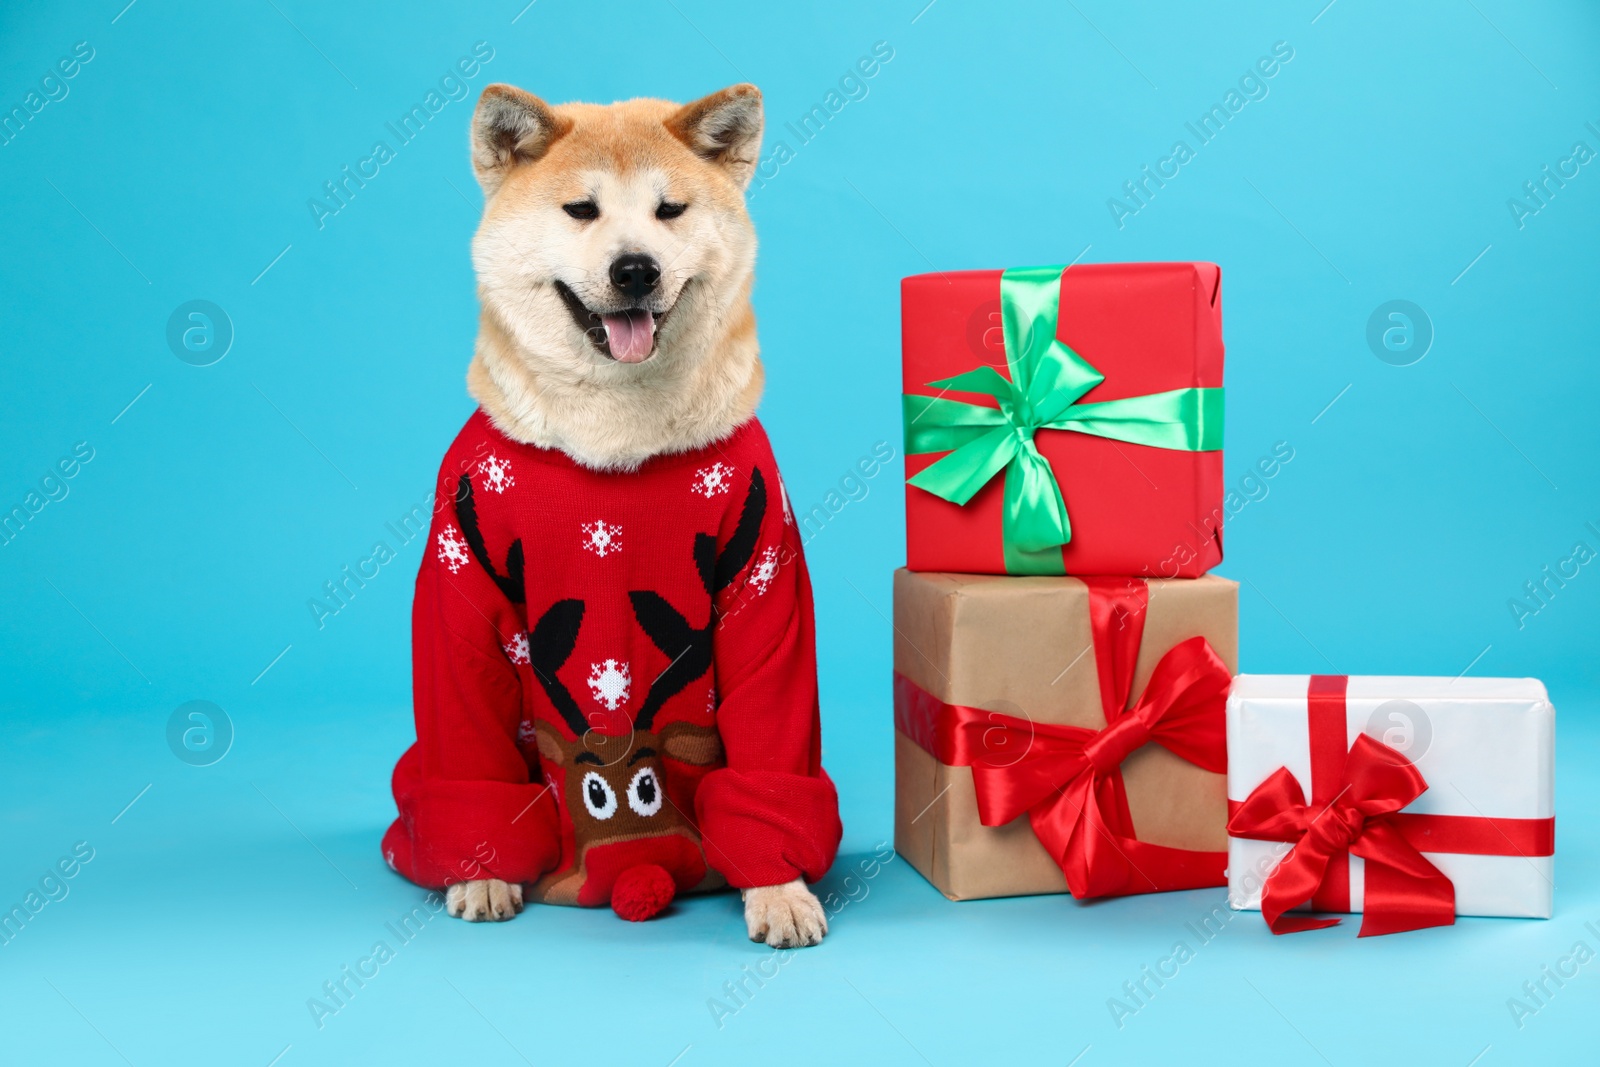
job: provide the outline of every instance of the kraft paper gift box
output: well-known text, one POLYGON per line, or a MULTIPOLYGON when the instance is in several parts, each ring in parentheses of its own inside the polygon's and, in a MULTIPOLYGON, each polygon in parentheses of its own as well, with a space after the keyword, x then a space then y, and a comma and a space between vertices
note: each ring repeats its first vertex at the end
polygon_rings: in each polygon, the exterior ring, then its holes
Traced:
POLYGON ((896 848, 939 890, 953 900, 1069 891, 1082 898, 1225 884, 1226 830, 1224 707, 1236 655, 1237 583, 1218 577, 1172 580, 927 574, 900 569, 894 578, 896 775, 896 848))
POLYGON ((1197 577, 1221 561, 1223 376, 1219 267, 1209 263, 1127 263, 951 272, 907 277, 902 282, 903 399, 907 485, 907 568, 937 572, 1197 577))
POLYGON ((1228 702, 1229 900, 1234 909, 1261 909, 1276 933, 1315 928, 1338 921, 1301 915, 1299 911, 1363 912, 1362 935, 1450 924, 1457 915, 1549 918, 1553 904, 1553 812, 1554 710, 1541 683, 1533 679, 1244 675, 1235 679, 1228 702))

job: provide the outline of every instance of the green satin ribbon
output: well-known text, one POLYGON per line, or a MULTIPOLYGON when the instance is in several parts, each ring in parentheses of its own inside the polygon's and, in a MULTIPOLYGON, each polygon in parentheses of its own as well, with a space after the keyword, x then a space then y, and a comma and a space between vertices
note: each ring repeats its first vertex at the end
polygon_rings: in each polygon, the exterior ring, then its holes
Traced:
POLYGON ((1096 403, 1080 403, 1079 399, 1105 379, 1099 371, 1057 338, 1061 266, 1006 269, 1001 278, 1002 329, 1010 379, 987 365, 927 384, 931 387, 992 396, 999 408, 936 397, 904 394, 905 454, 950 453, 907 480, 910 484, 962 506, 998 473, 1005 470, 1002 540, 1008 574, 1065 574, 1060 548, 1071 540, 1071 525, 1059 482, 1033 440, 1038 429, 1069 430, 1124 442, 1174 450, 1209 451, 1222 448, 1224 389, 1195 387, 1096 403))

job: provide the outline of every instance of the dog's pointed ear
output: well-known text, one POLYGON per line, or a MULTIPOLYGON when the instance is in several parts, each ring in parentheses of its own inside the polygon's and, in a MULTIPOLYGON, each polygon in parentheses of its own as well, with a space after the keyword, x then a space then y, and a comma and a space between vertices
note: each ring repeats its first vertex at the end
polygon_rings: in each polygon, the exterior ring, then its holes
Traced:
POLYGON ((668 130, 701 157, 722 167, 742 187, 748 185, 758 161, 764 121, 761 91, 752 84, 737 84, 685 105, 665 121, 668 130))
POLYGON ((512 167, 520 163, 531 163, 545 154, 553 143, 571 129, 571 120, 559 117, 542 100, 516 87, 505 84, 491 84, 484 89, 476 108, 471 127, 471 152, 474 171, 486 195, 493 195, 512 167))

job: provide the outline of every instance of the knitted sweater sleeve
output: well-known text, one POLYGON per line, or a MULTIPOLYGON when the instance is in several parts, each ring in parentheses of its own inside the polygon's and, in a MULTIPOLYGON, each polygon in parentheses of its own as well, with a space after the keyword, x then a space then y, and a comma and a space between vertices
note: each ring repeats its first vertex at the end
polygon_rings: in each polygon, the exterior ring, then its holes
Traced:
MULTIPOLYGON (((717 722, 728 764, 705 776, 695 802, 708 863, 738 889, 778 884, 803 876, 812 882, 822 877, 833 862, 842 834, 836 790, 822 767, 812 592, 797 528, 764 435, 750 468, 752 481, 744 494, 746 511, 764 496, 764 514, 746 560, 717 598, 719 618, 712 643, 718 701, 717 722)), ((720 555, 735 567, 745 554, 749 528, 735 515, 724 525, 720 555)))
POLYGON ((557 809, 552 792, 533 777, 516 741, 524 706, 520 676, 511 658, 525 626, 511 595, 522 596, 508 573, 510 546, 485 543, 478 512, 490 506, 483 493, 464 505, 460 496, 461 466, 451 455, 442 471, 429 541, 418 576, 413 606, 413 695, 417 740, 395 769, 393 785, 400 816, 384 839, 385 856, 396 870, 420 885, 437 889, 464 880, 495 878, 513 882, 532 881, 558 865, 560 848, 557 809))

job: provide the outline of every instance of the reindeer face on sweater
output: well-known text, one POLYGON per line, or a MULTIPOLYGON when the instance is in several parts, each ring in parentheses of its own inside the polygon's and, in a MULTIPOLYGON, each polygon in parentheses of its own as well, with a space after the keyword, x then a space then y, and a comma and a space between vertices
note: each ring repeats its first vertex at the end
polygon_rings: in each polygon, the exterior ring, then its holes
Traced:
POLYGON ((561 737, 550 723, 538 722, 535 729, 539 754, 562 768, 562 792, 572 818, 579 863, 590 846, 692 831, 682 812, 666 798, 663 757, 699 767, 714 764, 721 758, 722 746, 715 728, 679 722, 667 725, 658 732, 635 731, 625 736, 605 736, 591 730, 572 742, 561 737))

